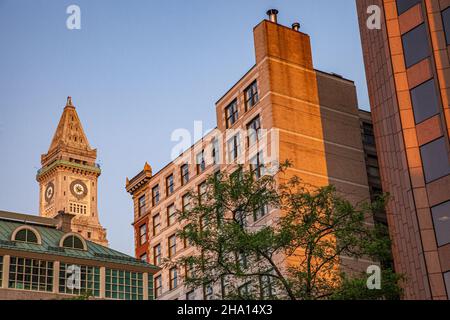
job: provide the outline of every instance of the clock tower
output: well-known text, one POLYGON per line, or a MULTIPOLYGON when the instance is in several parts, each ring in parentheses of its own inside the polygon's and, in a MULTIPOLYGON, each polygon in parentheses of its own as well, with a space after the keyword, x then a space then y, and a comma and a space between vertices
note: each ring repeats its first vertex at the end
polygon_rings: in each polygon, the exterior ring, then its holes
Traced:
POLYGON ((67 102, 52 141, 48 152, 40 157, 42 167, 37 174, 37 180, 40 186, 40 216, 47 217, 54 217, 61 211, 72 214, 72 231, 81 234, 84 238, 102 245, 107 246, 106 231, 100 224, 97 207, 97 184, 101 171, 99 165, 95 163, 97 156, 97 150, 91 148, 83 129, 75 108, 72 103, 71 97, 67 97, 67 102))

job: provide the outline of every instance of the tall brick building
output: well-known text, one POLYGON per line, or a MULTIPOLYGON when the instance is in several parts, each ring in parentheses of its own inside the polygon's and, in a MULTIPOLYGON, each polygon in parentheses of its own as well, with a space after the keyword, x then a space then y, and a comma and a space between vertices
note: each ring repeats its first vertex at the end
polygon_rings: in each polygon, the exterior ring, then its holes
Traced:
MULTIPOLYGON (((176 233, 184 227, 176 219, 176 210, 183 210, 190 202, 184 195, 192 189, 201 193, 207 176, 219 171, 232 172, 238 163, 255 168, 259 167, 265 152, 271 152, 272 165, 289 159, 293 164, 284 179, 296 174, 307 184, 318 186, 333 184, 354 201, 368 200, 370 196, 363 143, 361 137, 362 124, 357 105, 356 90, 353 82, 338 75, 315 70, 313 66, 309 36, 299 31, 299 25, 294 23, 291 29, 277 23, 276 11, 270 11, 270 19, 263 21, 254 28, 254 40, 256 64, 216 102, 217 128, 155 174, 146 162, 143 170, 131 180, 127 178, 126 189, 132 196, 134 205, 135 255, 157 265, 165 258, 173 259, 191 254, 194 249, 177 237, 176 233), (259 149, 257 141, 263 138, 258 134, 245 137, 234 133, 235 129, 273 130, 276 134, 267 136, 268 151, 259 149), (226 139, 216 139, 219 134, 225 135, 226 139), (213 160, 209 163, 204 159, 208 157, 213 160)), ((155 297, 162 299, 209 299, 221 297, 221 287, 217 286, 189 291, 182 283, 185 271, 181 268, 163 268, 155 277, 155 297)), ((256 215, 252 225, 265 225, 280 214, 276 209, 256 215)), ((371 261, 356 261, 347 257, 340 257, 343 268, 359 270, 371 261)), ((370 122, 370 115, 366 122, 370 122)))
POLYGON ((450 0, 356 0, 373 120, 383 190, 390 193, 392 198, 387 209, 387 217, 393 244, 393 254, 396 271, 405 275, 405 299, 447 299, 450 295, 450 166, 449 158, 450 96, 450 0), (381 30, 367 27, 367 21, 374 12, 374 4, 381 10, 381 30))

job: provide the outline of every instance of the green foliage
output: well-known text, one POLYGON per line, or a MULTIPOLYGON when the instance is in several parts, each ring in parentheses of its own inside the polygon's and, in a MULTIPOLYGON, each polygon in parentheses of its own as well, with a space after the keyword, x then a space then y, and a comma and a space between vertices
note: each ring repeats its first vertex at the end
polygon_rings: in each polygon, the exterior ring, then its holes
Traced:
POLYGON ((316 188, 304 185, 296 176, 281 184, 277 182, 285 178, 289 162, 281 166, 276 176, 266 175, 256 179, 255 172, 243 170, 241 166, 233 174, 217 174, 208 178, 205 190, 191 193, 191 208, 179 213, 180 222, 187 227, 179 232, 179 236, 196 248, 196 253, 167 264, 184 266, 187 273, 186 284, 193 288, 216 285, 225 289, 217 297, 224 299, 365 299, 389 299, 400 296, 398 284, 400 278, 388 270, 383 271, 383 290, 367 290, 366 285, 366 274, 349 278, 341 272, 341 256, 370 259, 374 261, 385 261, 390 259, 390 243, 386 229, 369 223, 374 212, 383 208, 388 197, 384 196, 371 204, 362 203, 355 206, 338 194, 333 186, 316 188))
POLYGON ((404 280, 404 277, 395 273, 390 269, 382 270, 381 281, 381 290, 368 290, 366 282, 366 274, 362 274, 358 277, 350 278, 346 275, 342 275, 343 279, 342 285, 332 295, 329 299, 338 300, 398 300, 403 293, 398 284, 400 281, 404 280))

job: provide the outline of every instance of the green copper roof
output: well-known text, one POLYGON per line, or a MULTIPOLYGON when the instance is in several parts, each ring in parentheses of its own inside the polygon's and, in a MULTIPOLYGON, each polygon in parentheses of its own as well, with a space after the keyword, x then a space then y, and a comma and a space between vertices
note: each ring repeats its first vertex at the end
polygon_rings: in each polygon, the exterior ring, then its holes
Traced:
POLYGON ((60 256, 98 261, 111 262, 125 265, 152 268, 158 270, 160 269, 143 261, 134 258, 130 256, 117 251, 86 240, 88 250, 80 250, 63 248, 59 247, 59 242, 65 233, 55 228, 30 224, 32 227, 38 231, 42 239, 42 244, 35 244, 15 241, 11 241, 12 234, 15 229, 26 224, 20 222, 4 220, 0 216, 0 248, 25 251, 29 252, 50 254, 60 256))
POLYGON ((59 166, 60 165, 64 165, 84 170, 97 173, 101 173, 100 165, 96 164, 93 166, 80 164, 64 160, 57 160, 51 164, 47 167, 42 168, 38 170, 37 175, 38 177, 55 167, 59 166))

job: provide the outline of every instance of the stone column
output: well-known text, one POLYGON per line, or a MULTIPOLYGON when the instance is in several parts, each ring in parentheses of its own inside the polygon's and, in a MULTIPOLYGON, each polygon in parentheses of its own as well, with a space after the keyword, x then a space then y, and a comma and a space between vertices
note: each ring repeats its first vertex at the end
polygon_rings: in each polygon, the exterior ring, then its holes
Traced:
POLYGON ((100 299, 106 299, 105 295, 106 283, 106 268, 104 267, 100 267, 100 299))
POLYGON ((10 256, 9 255, 5 255, 3 256, 3 260, 2 279, 2 288, 8 289, 9 277, 10 258, 10 256))
POLYGON ((144 273, 143 274, 143 298, 144 300, 148 300, 149 299, 148 292, 148 273, 146 272, 144 273))
POLYGON ((58 294, 59 292, 59 281, 60 265, 60 261, 54 261, 53 266, 53 293, 58 294))

